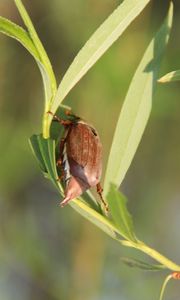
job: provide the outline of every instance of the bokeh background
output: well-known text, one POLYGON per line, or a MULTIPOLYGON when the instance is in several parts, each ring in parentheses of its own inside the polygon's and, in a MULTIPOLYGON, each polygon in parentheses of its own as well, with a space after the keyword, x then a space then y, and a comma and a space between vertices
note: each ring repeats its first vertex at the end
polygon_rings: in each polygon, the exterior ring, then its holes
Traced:
MULTIPOLYGON (((41 132, 41 119, 43 108, 43 94, 41 78, 37 67, 32 58, 20 44, 0 34, 0 299, 5 300, 110 300, 142 300, 158 299, 159 290, 165 274, 156 272, 150 273, 126 267, 121 261, 121 256, 127 256, 150 260, 129 249, 125 249, 79 215, 69 207, 62 209, 58 206, 59 196, 50 184, 41 174, 28 144, 28 138, 34 133, 41 132)), ((128 205, 133 216, 137 234, 144 241, 178 263, 180 263, 180 129, 180 83, 173 83, 165 85, 158 84, 151 117, 137 152, 121 188, 129 200, 128 205)), ((161 22, 167 10, 168 2, 154 0, 126 31, 123 35, 89 72, 73 90, 64 103, 71 105, 75 113, 83 117, 98 129, 104 146, 104 167, 106 163, 116 121, 133 74, 154 32, 161 22)), ((40 37, 49 55, 59 82, 75 55, 94 31, 117 6, 121 2, 116 0, 52 0, 24 1, 40 37)), ((171 37, 161 69, 161 75, 179 68, 180 46, 179 30, 180 26, 180 4, 178 0, 175 3, 174 24, 171 37)), ((22 22, 12 0, 0 0, 0 15, 7 17, 21 25, 22 22)), ((180 285, 176 282, 170 282, 165 299, 180 300, 180 285)))

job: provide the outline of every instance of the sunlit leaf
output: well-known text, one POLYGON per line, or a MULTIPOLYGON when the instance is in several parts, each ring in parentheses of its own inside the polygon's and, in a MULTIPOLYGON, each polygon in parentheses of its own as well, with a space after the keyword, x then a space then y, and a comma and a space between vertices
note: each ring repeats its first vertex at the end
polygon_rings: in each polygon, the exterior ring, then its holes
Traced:
POLYGON ((127 201, 124 195, 118 191, 116 187, 112 184, 110 187, 109 193, 107 195, 107 199, 112 217, 113 220, 119 230, 120 234, 126 239, 131 241, 136 242, 136 238, 133 227, 133 223, 132 218, 129 212, 128 211, 126 204, 127 201))
POLYGON ((21 0, 14 0, 14 1, 25 24, 33 42, 38 52, 41 59, 41 61, 50 79, 52 90, 52 95, 54 95, 56 91, 56 81, 52 67, 50 61, 46 52, 37 34, 33 24, 21 0))
POLYGON ((17 40, 26 48, 37 61, 40 61, 40 57, 36 48, 29 35, 23 28, 7 19, 0 16, 0 32, 4 33, 4 34, 17 40))
POLYGON ((168 83, 174 81, 179 81, 180 79, 180 70, 175 70, 177 71, 173 71, 168 73, 159 79, 158 78, 158 82, 163 83, 168 83))
POLYGON ((23 5, 21 0, 14 0, 15 3, 24 22, 27 28, 28 32, 27 32, 22 28, 14 23, 0 16, 0 32, 1 32, 17 40, 32 54, 36 61, 39 67, 43 80, 44 89, 45 97, 45 111, 43 121, 43 133, 44 137, 49 138, 49 127, 47 124, 48 116, 46 112, 49 111, 50 102, 53 101, 57 89, 55 76, 49 59, 47 54, 38 36, 31 20, 24 6, 23 5))
POLYGON ((143 134, 151 111, 152 101, 162 56, 163 56, 169 37, 172 24, 173 12, 173 6, 171 2, 168 14, 160 29, 155 36, 149 45, 141 61, 133 78, 121 111, 113 139, 106 171, 104 189, 105 196, 107 194, 110 182, 112 182, 116 185, 119 186, 123 180, 134 156, 143 134))
POLYGON ((44 87, 45 95, 45 110, 43 118, 43 134, 44 138, 49 138, 49 129, 48 120, 49 114, 48 116, 47 111, 49 111, 50 107, 50 103, 52 102, 57 90, 56 81, 54 73, 52 68, 51 63, 45 50, 37 34, 33 24, 21 0, 14 0, 15 3, 24 22, 26 26, 30 36, 39 54, 41 60, 41 64, 38 64, 42 75, 44 87))
MULTIPOLYGON (((96 31, 91 37, 80 51, 72 63, 65 75, 59 86, 57 94, 51 106, 50 110, 54 113, 63 100, 69 92, 84 75, 96 62, 119 37, 133 20, 135 19, 144 8, 150 0, 125 0, 105 21, 96 31)), ((49 115, 49 126, 52 119, 49 115)))
POLYGON ((27 32, 21 27, 5 18, 1 17, 0 18, 0 32, 20 42, 29 52, 34 58, 36 61, 41 73, 43 80, 45 95, 45 105, 47 106, 46 110, 48 110, 49 101, 52 99, 52 90, 50 78, 44 66, 38 51, 33 42, 28 32, 27 32))
POLYGON ((98 227, 103 231, 114 239, 118 239, 120 242, 120 234, 117 227, 110 222, 107 218, 96 211, 90 207, 85 203, 79 200, 80 199, 76 199, 72 201, 71 200, 70 204, 73 208, 85 218, 87 219, 98 227))

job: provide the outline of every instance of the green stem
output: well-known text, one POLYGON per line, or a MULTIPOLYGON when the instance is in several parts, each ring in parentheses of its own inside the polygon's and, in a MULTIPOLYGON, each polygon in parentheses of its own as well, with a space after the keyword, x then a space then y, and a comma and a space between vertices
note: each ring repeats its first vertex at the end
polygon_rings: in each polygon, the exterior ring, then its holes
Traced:
POLYGON ((48 110, 44 112, 43 121, 43 137, 46 139, 50 137, 50 128, 49 124, 51 123, 52 116, 46 112, 48 111, 48 110))
POLYGON ((162 255, 157 251, 151 248, 145 244, 143 242, 139 241, 136 243, 134 243, 130 241, 121 241, 121 243, 125 246, 132 247, 137 249, 143 252, 157 261, 161 264, 168 268, 169 269, 173 271, 180 271, 180 266, 176 264, 164 256, 162 255))
POLYGON ((167 284, 172 277, 171 273, 170 275, 167 276, 162 286, 159 300, 162 300, 163 298, 164 292, 167 284))

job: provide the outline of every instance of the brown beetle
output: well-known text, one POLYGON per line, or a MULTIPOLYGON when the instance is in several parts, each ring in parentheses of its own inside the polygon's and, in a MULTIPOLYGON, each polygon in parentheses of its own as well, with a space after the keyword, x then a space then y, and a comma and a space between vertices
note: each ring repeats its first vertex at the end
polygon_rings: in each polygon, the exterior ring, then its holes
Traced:
POLYGON ((99 136, 97 132, 93 127, 82 120, 80 118, 73 115, 73 120, 63 120, 58 117, 54 115, 49 111, 48 113, 53 115, 53 120, 58 122, 65 127, 65 137, 61 140, 59 148, 59 156, 57 162, 57 166, 60 166, 63 172, 63 177, 66 185, 65 190, 65 197, 61 203, 61 207, 65 206, 69 201, 79 196, 88 189, 95 186, 103 204, 104 204, 106 210, 108 210, 107 205, 103 199, 102 194, 102 189, 100 183, 100 179, 102 171, 102 145, 99 136))

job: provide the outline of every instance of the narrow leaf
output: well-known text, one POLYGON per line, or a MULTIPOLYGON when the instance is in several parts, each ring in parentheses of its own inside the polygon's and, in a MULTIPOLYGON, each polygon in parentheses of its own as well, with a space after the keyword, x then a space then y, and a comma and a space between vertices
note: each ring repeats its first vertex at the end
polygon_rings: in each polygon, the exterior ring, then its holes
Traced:
POLYGON ((62 188, 58 180, 58 176, 56 167, 55 162, 55 155, 54 157, 55 149, 55 143, 56 142, 51 139, 45 139, 40 135, 33 135, 29 140, 33 153, 35 156, 39 164, 41 169, 46 177, 50 179, 55 186, 60 192, 62 195, 62 188))
POLYGON ((85 218, 101 229, 103 231, 114 239, 119 239, 117 240, 121 241, 119 237, 120 235, 118 228, 113 224, 104 216, 99 213, 90 207, 85 203, 79 200, 80 199, 74 199, 76 200, 72 200, 69 204, 79 213, 85 218))
POLYGON ((42 61, 38 51, 33 42, 29 33, 24 30, 23 28, 7 19, 2 17, 0 17, 0 32, 10 37, 15 39, 21 43, 29 52, 34 58, 36 61, 40 70, 42 77, 44 86, 45 96, 45 106, 46 104, 45 110, 47 111, 49 106, 49 102, 52 98, 52 86, 50 78, 44 65, 42 61))
POLYGON ((1 32, 10 37, 15 39, 21 43, 30 53, 35 59, 37 63, 41 73, 43 80, 44 87, 45 93, 45 103, 47 107, 45 110, 48 110, 49 101, 52 99, 52 90, 50 78, 44 66, 38 51, 33 42, 28 32, 27 32, 21 27, 7 19, 2 17, 0 17, 0 32, 1 32))
POLYGON ((38 137, 37 135, 33 135, 29 140, 31 149, 41 169, 43 173, 47 173, 46 165, 43 158, 39 145, 38 137))
POLYGON ((50 61, 46 52, 39 38, 32 22, 21 0, 14 0, 14 1, 25 24, 27 28, 33 42, 38 52, 42 62, 49 76, 51 82, 52 90, 52 95, 54 95, 56 91, 56 81, 52 68, 50 61))
POLYGON ((37 50, 32 41, 29 35, 23 28, 19 26, 7 19, 0 16, 0 32, 4 33, 6 35, 19 41, 31 54, 37 61, 40 61, 40 57, 37 50))
POLYGON ((45 164, 46 166, 46 168, 51 180, 57 189, 60 190, 60 194, 62 195, 62 188, 60 183, 58 180, 58 176, 56 167, 55 156, 55 141, 51 139, 44 139, 41 134, 40 136, 39 134, 38 139, 39 147, 45 164))
POLYGON ((126 239, 131 241, 136 242, 136 239, 133 227, 133 223, 132 218, 126 206, 127 201, 124 195, 123 195, 117 190, 116 186, 112 184, 110 188, 110 190, 107 196, 107 199, 112 217, 112 218, 116 225, 119 230, 120 234, 126 239))
POLYGON ((140 260, 134 259, 135 258, 122 257, 121 259, 123 263, 124 263, 130 267, 135 268, 136 268, 148 271, 158 271, 165 270, 166 268, 165 266, 158 264, 151 264, 144 262, 140 260))
POLYGON ((55 144, 53 140, 49 139, 43 139, 40 134, 40 136, 38 136, 38 140, 39 148, 41 152, 43 158, 47 171, 52 179, 53 181, 58 179, 58 176, 55 176, 54 170, 50 157, 49 152, 49 148, 51 148, 55 151, 55 144))
POLYGON ((106 171, 104 190, 105 195, 107 194, 110 182, 112 182, 117 186, 121 184, 132 161, 145 129, 151 110, 152 104, 152 100, 154 92, 161 60, 168 41, 172 24, 173 10, 173 5, 171 3, 167 17, 160 29, 151 42, 146 51, 141 61, 133 78, 124 103, 122 108, 113 139, 106 171))
MULTIPOLYGON (((105 21, 97 30, 91 37, 80 51, 76 57, 67 71, 64 77, 59 86, 57 94, 54 100, 50 109, 54 114, 58 107, 69 92, 84 75, 119 37, 129 25, 140 13, 148 3, 151 0, 125 0, 105 21)), ((52 119, 49 115, 49 126, 52 119)))
POLYGON ((48 115, 47 113, 50 109, 50 103, 52 102, 57 90, 57 86, 55 76, 52 68, 51 63, 45 50, 40 40, 32 22, 21 0, 14 0, 15 3, 24 22, 26 26, 30 36, 37 50, 40 57, 41 63, 38 63, 42 76, 43 80, 45 95, 45 110, 43 118, 43 134, 44 138, 49 138, 49 124, 47 123, 48 119, 48 115))
POLYGON ((180 70, 175 70, 177 71, 173 71, 168 73, 159 79, 158 78, 158 82, 163 83, 168 83, 174 81, 179 81, 180 79, 180 70))

